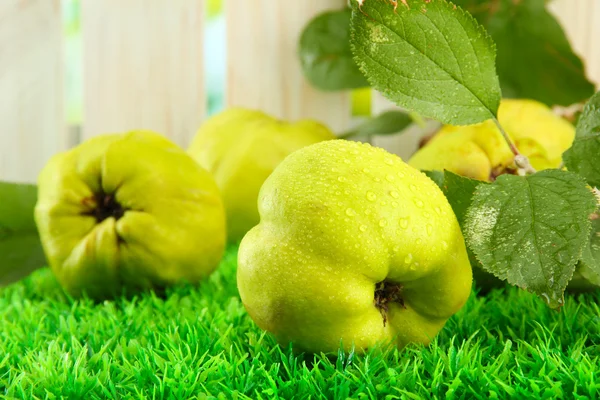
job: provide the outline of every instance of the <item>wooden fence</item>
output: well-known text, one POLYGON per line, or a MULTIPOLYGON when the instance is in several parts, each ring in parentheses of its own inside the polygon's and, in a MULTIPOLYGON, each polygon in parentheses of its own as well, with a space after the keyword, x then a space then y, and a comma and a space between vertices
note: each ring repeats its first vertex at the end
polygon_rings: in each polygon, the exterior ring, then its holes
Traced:
MULTIPOLYGON (((81 140, 102 133, 139 128, 153 129, 166 135, 185 147, 205 117, 206 102, 203 51, 204 0, 82 0, 84 115, 81 140)), ((64 42, 60 0, 0 0, 0 180, 34 182, 39 171, 51 155, 77 144, 65 121, 64 42)), ((238 105, 262 109, 281 118, 292 119, 307 117, 319 119, 338 131, 348 128, 350 121, 350 97, 348 93, 323 93, 311 87, 302 76, 296 54, 296 46, 300 30, 310 18, 324 10, 342 8, 347 0, 310 0, 296 1, 262 0, 245 1, 229 0, 226 4, 227 38, 227 78, 226 99, 227 105, 238 105)), ((575 48, 586 60, 589 77, 600 83, 600 47, 592 38, 600 38, 600 0, 554 0, 551 7, 565 26, 575 48)), ((419 136, 415 133, 395 138, 376 138, 375 143, 407 157, 416 145, 419 136)), ((376 94, 373 106, 375 113, 393 106, 376 94)))

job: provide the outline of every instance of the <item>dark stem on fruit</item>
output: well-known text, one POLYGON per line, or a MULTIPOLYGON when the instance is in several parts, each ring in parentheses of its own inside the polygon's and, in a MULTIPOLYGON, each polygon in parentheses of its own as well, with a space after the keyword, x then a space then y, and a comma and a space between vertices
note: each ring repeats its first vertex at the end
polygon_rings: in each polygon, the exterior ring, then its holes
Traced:
POLYGON ((376 284, 374 296, 374 305, 382 314, 384 328, 387 322, 388 304, 391 303, 399 303, 404 309, 405 307, 404 300, 401 295, 403 287, 403 285, 387 281, 383 281, 376 284))
POLYGON ((90 215, 95 217, 98 223, 103 221, 108 218, 112 217, 118 220, 123 216, 126 210, 120 203, 118 203, 114 195, 115 194, 107 194, 102 192, 95 195, 95 201, 96 207, 92 210, 84 214, 86 215, 90 215))

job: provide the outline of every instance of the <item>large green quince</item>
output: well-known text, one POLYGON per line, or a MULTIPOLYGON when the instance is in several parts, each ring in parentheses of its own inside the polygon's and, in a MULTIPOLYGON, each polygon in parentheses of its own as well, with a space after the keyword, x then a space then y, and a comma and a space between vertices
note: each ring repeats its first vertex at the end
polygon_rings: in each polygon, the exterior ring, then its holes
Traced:
POLYGON ((39 194, 35 210, 35 218, 49 265, 63 287, 74 296, 79 296, 86 292, 91 298, 104 299, 121 293, 153 288, 161 288, 181 281, 196 282, 210 274, 217 267, 224 250, 225 238, 225 222, 224 209, 216 185, 209 174, 181 149, 164 137, 148 131, 136 131, 128 133, 104 135, 88 140, 77 147, 53 157, 38 176, 39 194))
MULTIPOLYGON (((497 176, 506 172, 513 162, 514 156, 493 121, 487 121, 479 124, 467 126, 445 126, 422 148, 412 156, 408 163, 416 168, 424 170, 448 170, 457 174, 485 181, 493 180, 497 176)), ((528 157, 533 167, 539 170, 560 167, 562 155, 571 145, 575 136, 575 127, 566 120, 554 114, 550 108, 543 104, 533 100, 523 99, 504 99, 500 104, 498 120, 522 154, 528 157)))
POLYGON ((340 346, 362 350, 380 343, 392 343, 401 348, 409 342, 428 343, 465 303, 471 292, 472 273, 464 241, 456 218, 448 202, 437 185, 422 173, 406 164, 396 156, 366 144, 334 139, 295 151, 279 165, 261 189, 259 201, 260 223, 243 238, 239 251, 237 280, 241 298, 249 314, 259 327, 272 333, 283 344, 293 342, 296 349, 312 352, 335 352, 340 346))
POLYGON ((232 242, 238 242, 248 230, 259 222, 257 203, 258 194, 263 183, 281 161, 292 152, 301 148, 322 141, 336 138, 332 132, 322 124, 311 120, 303 120, 293 123, 278 120, 260 111, 238 108, 231 108, 212 117, 203 124, 195 136, 188 151, 195 160, 212 174, 222 194, 226 210, 228 238, 232 242))

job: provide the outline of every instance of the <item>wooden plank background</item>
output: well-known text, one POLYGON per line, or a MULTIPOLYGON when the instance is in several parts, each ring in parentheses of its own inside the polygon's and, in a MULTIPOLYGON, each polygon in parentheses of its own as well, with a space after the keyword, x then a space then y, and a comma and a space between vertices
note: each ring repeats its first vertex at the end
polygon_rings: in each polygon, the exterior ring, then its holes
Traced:
POLYGON ((205 108, 203 36, 204 0, 171 0, 167 1, 127 0, 82 0, 82 18, 84 65, 84 112, 83 139, 109 132, 117 132, 134 129, 151 129, 164 134, 182 146, 186 146, 204 118, 205 108))
POLYGON ((586 64, 587 74, 590 79, 596 83, 597 88, 600 82, 600 0, 554 0, 549 4, 549 8, 561 23, 567 34, 575 51, 582 56, 586 64))
POLYGON ((0 180, 35 182, 38 172, 53 154, 65 148, 67 144, 63 113, 62 48, 62 30, 60 0, 0 0, 0 180))
POLYGON ((226 1, 227 35, 227 85, 226 98, 227 104, 261 109, 279 118, 294 120, 301 118, 314 118, 325 123, 337 133, 347 128, 350 115, 350 97, 348 93, 324 93, 310 86, 302 74, 297 55, 297 45, 302 29, 311 18, 324 11, 332 9, 341 9, 347 4, 346 0, 310 0, 294 1, 255 0, 251 1, 226 1))
MULTIPOLYGON (((102 133, 147 128, 163 133, 185 147, 205 116, 206 98, 204 83, 203 26, 204 0, 82 0, 84 91, 83 139, 102 133)), ((62 39, 60 0, 0 0, 0 180, 34 182, 39 171, 51 155, 71 145, 65 126, 62 39)), ((296 53, 299 33, 308 20, 323 10, 342 8, 347 0, 309 0, 290 2, 275 0, 244 1, 230 0, 226 2, 227 34, 227 104, 261 109, 285 119, 314 118, 327 123, 336 132, 344 131, 350 122, 350 98, 348 93, 323 93, 311 87, 302 76, 296 53)), ((564 26, 576 50, 586 61, 588 77, 600 83, 600 47, 593 39, 600 37, 600 0, 554 0, 550 6, 564 26)), ((391 138, 375 138, 373 143, 408 158, 417 146, 421 132, 414 130, 405 135, 391 138)), ((372 111, 379 112, 394 106, 376 94, 372 111)))

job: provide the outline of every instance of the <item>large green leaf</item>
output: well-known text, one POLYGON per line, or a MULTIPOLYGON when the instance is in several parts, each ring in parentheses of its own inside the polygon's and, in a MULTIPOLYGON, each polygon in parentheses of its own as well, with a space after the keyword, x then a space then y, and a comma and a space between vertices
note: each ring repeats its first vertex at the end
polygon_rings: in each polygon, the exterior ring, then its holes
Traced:
POLYGON ((595 210, 596 200, 583 179, 575 173, 556 170, 547 170, 525 177, 502 175, 492 184, 478 186, 467 214, 464 230, 468 244, 485 269, 501 279, 538 294, 553 308, 563 305, 563 293, 572 276, 583 249, 588 240, 590 229, 589 215, 595 210))
POLYGON ((0 286, 13 282, 27 275, 34 270, 45 265, 45 259, 35 223, 33 214, 37 196, 37 190, 35 186, 29 185, 0 182, 0 286))
POLYGON ((582 61, 574 52, 562 28, 554 16, 547 11, 545 0, 455 0, 454 3, 468 10, 488 30, 497 45, 497 67, 504 97, 531 98, 552 105, 568 105, 580 102, 590 97, 594 91, 594 85, 586 78, 582 61))
POLYGON ((375 135, 389 135, 401 132, 414 122, 412 117, 409 114, 399 110, 389 110, 368 119, 360 124, 355 128, 339 136, 340 138, 357 137, 361 137, 375 135))
POLYGON ((486 182, 480 181, 459 175, 453 173, 449 171, 444 171, 444 180, 442 186, 442 190, 447 198, 454 212, 461 227, 464 227, 464 224, 468 208, 470 207, 474 193, 478 186, 489 184, 486 182))
POLYGON ((600 188, 600 93, 598 91, 586 105, 578 121, 575 140, 571 148, 564 153, 564 158, 565 164, 569 170, 576 172, 585 177, 590 185, 595 186, 600 188))
POLYGON ((495 51, 493 42, 484 29, 465 11, 444 0, 407 0, 407 6, 399 2, 395 8, 389 0, 368 0, 363 2, 352 1, 351 42, 356 61, 372 86, 398 105, 444 123, 459 125, 476 123, 496 117, 501 95, 498 79, 495 70, 495 51))
POLYGON ((368 86, 368 82, 358 68, 352 57, 349 40, 350 36, 349 30, 351 11, 347 9, 337 11, 328 11, 311 20, 301 34, 299 46, 299 55, 303 72, 307 79, 316 87, 323 90, 338 90, 358 88, 368 86))
MULTIPOLYGON (((441 188, 451 206, 462 229, 464 226, 466 214, 468 209, 471 204, 473 196, 477 187, 482 184, 490 184, 487 182, 480 181, 455 174, 446 170, 444 171, 422 171, 429 177, 441 188)), ((480 293, 485 293, 494 288, 503 286, 505 283, 483 269, 482 265, 477 259, 470 248, 467 248, 469 258, 473 271, 473 276, 480 293)))
POLYGON ((580 273, 589 281, 598 286, 600 286, 600 219, 594 219, 592 222, 592 229, 590 233, 589 241, 584 248, 582 253, 580 273))

